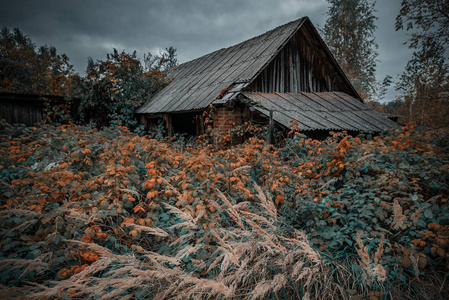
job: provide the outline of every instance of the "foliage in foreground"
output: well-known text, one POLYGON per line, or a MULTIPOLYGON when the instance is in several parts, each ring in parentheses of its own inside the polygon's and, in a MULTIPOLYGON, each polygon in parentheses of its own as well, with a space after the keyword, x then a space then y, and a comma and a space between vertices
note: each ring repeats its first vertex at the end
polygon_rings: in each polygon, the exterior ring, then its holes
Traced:
POLYGON ((240 146, 226 149, 207 144, 186 145, 175 141, 160 141, 132 134, 125 128, 98 130, 76 126, 25 128, 1 124, 0 198, 1 202, 0 289, 3 295, 56 299, 85 298, 97 299, 194 298, 210 297, 243 299, 272 298, 412 298, 416 299, 441 298, 448 292, 449 214, 447 203, 449 179, 447 141, 415 132, 412 127, 380 137, 350 137, 341 132, 321 142, 296 134, 281 148, 276 149, 255 138, 240 146))

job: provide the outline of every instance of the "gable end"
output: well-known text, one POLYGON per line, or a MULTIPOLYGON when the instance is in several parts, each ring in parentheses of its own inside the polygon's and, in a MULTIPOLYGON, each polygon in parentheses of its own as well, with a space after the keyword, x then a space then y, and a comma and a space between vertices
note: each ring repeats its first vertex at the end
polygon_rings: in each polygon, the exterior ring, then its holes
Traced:
POLYGON ((304 92, 308 93, 313 92, 332 92, 336 91, 345 93, 359 99, 360 97, 355 90, 336 62, 329 50, 308 18, 305 18, 305 22, 297 30, 269 63, 266 67, 261 70, 257 76, 244 90, 268 93, 295 93, 304 92))

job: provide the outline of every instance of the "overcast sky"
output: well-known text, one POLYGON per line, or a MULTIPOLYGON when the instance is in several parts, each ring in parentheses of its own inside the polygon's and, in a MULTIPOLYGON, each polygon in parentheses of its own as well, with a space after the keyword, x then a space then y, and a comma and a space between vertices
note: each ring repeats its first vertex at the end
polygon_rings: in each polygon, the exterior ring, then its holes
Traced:
MULTIPOLYGON (((14 0, 8 1, 0 0, 0 25, 10 28, 17 27, 32 39, 36 45, 48 45, 55 46, 59 53, 67 54, 75 68, 80 74, 84 74, 88 56, 103 61, 113 48, 130 52, 136 50, 139 57, 148 52, 155 54, 161 49, 171 46, 177 48, 179 62, 183 63, 221 48, 228 47, 301 17, 308 16, 317 28, 323 26, 328 5, 326 0, 136 0, 132 1, 116 0, 14 0)), ((401 74, 412 52, 404 43, 407 39, 407 32, 395 32, 394 27, 394 20, 399 11, 401 0, 377 0, 377 23, 376 40, 379 45, 377 71, 377 80, 382 80, 387 74, 395 79, 401 74)), ((392 87, 387 94, 389 100, 395 97, 395 92, 392 87)))

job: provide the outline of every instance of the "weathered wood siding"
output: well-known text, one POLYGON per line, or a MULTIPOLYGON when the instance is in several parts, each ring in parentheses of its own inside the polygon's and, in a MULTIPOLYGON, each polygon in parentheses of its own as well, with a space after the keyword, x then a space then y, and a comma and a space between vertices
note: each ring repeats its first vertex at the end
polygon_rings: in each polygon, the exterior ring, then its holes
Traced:
POLYGON ((275 92, 284 93, 288 92, 292 93, 307 92, 326 92, 339 91, 352 94, 345 83, 343 78, 337 73, 321 45, 313 39, 307 28, 304 25, 287 43, 274 59, 245 90, 269 93, 275 92))
POLYGON ((0 93, 0 120, 4 119, 11 124, 17 124, 15 123, 24 124, 30 126, 35 125, 43 120, 45 101, 49 101, 49 105, 56 105, 64 103, 64 98, 60 96, 48 95, 33 95, 27 94, 5 93, 0 93))
POLYGON ((41 101, 31 101, 9 100, 0 101, 0 118, 5 120, 11 124, 19 123, 24 124, 30 126, 41 121, 42 120, 43 102, 41 101))

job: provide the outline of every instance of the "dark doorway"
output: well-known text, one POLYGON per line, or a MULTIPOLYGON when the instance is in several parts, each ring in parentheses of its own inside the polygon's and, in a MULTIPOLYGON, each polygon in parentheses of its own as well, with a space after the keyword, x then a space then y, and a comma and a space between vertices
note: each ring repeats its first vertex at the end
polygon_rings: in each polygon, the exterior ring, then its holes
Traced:
POLYGON ((201 112, 193 112, 189 113, 172 113, 172 121, 173 133, 187 134, 189 136, 193 136, 202 134, 204 132, 201 132, 203 127, 202 121, 202 117, 201 112))

